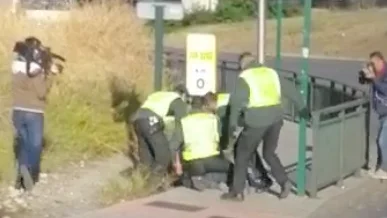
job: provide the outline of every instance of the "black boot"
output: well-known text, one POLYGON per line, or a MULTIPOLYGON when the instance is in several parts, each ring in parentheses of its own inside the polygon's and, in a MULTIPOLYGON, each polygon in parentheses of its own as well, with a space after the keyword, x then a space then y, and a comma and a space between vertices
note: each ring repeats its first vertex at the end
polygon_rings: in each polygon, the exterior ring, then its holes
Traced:
POLYGON ((287 198, 290 193, 292 188, 292 183, 291 185, 290 181, 287 181, 283 184, 281 184, 281 193, 279 194, 279 198, 282 199, 283 199, 287 198))
POLYGON ((20 173, 22 180, 22 185, 26 191, 31 191, 33 188, 34 184, 30 170, 24 165, 23 164, 20 168, 20 173))
POLYGON ((14 188, 18 190, 23 189, 24 189, 23 184, 22 177, 20 173, 18 173, 16 177, 15 184, 14 183, 14 188))
POLYGON ((256 193, 259 193, 266 192, 270 189, 273 184, 273 181, 267 176, 263 176, 258 178, 254 180, 254 185, 255 186, 251 185, 256 188, 255 189, 256 193))
POLYGON ((244 201, 244 194, 242 193, 236 193, 231 191, 231 192, 226 193, 222 194, 220 198, 223 200, 234 201, 240 202, 244 201))
POLYGON ((247 178, 250 186, 255 188, 256 192, 259 193, 263 192, 268 191, 273 184, 273 182, 266 174, 260 175, 256 172, 255 172, 250 168, 248 169, 247 178))

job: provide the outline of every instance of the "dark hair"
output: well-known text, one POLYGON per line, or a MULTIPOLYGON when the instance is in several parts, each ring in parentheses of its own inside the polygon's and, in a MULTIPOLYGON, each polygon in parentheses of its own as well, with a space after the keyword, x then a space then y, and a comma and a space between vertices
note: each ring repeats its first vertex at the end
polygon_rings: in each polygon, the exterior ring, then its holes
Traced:
POLYGON ((238 63, 241 64, 241 63, 244 59, 248 57, 252 57, 253 56, 251 52, 245 52, 241 53, 238 57, 238 63))
POLYGON ((200 96, 193 96, 192 99, 191 105, 193 109, 199 109, 203 108, 204 104, 204 98, 200 96))
POLYGON ((14 52, 21 56, 25 58, 27 53, 27 49, 28 49, 26 44, 23 42, 17 41, 19 42, 16 42, 13 48, 13 52, 14 52))
POLYGON ((42 44, 40 40, 37 38, 33 36, 30 36, 25 39, 25 43, 28 45, 40 46, 42 44))
POLYGON ((375 51, 371 53, 370 53, 369 57, 372 58, 376 57, 382 60, 384 60, 384 58, 383 54, 379 51, 375 51))
POLYGON ((26 64, 26 72, 29 77, 33 77, 34 76, 30 71, 30 66, 32 62, 36 61, 34 58, 34 51, 35 53, 38 49, 39 53, 40 51, 39 49, 42 44, 40 40, 37 38, 33 36, 28 36, 30 37, 25 38, 24 43, 25 44, 27 49, 26 50, 25 56, 26 64))
POLYGON ((250 63, 246 61, 248 60, 246 59, 252 58, 250 59, 254 59, 254 57, 252 53, 248 52, 244 52, 240 54, 238 58, 238 62, 240 70, 244 70, 244 69, 247 65, 248 64, 250 63))
POLYGON ((183 84, 179 84, 175 86, 173 90, 174 91, 180 94, 184 94, 187 93, 187 90, 185 85, 183 84))
POLYGON ((210 105, 212 103, 217 101, 217 96, 216 94, 212 92, 209 92, 205 94, 204 97, 204 102, 206 105, 210 105))

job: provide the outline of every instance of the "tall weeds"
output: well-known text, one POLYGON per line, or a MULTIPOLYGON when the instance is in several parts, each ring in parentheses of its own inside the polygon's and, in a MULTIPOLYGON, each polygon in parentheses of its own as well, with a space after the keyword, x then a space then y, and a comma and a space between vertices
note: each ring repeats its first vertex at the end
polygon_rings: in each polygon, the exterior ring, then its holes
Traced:
POLYGON ((46 138, 43 167, 47 169, 64 164, 68 161, 107 155, 121 151, 124 147, 126 136, 124 126, 113 121, 111 109, 114 93, 122 93, 128 95, 120 100, 129 102, 128 109, 133 112, 138 103, 131 104, 131 98, 139 98, 150 90, 152 84, 151 44, 150 33, 129 7, 117 1, 110 1, 110 3, 100 3, 72 9, 69 13, 69 19, 56 22, 46 22, 39 25, 37 21, 29 20, 23 15, 11 15, 5 12, 0 14, 0 77, 0 174, 7 174, 12 167, 12 137, 13 128, 10 120, 11 104, 10 67, 13 45, 16 41, 32 35, 38 37, 45 44, 51 47, 54 52, 67 58, 64 73, 56 78, 50 94, 46 114, 45 134, 46 138))

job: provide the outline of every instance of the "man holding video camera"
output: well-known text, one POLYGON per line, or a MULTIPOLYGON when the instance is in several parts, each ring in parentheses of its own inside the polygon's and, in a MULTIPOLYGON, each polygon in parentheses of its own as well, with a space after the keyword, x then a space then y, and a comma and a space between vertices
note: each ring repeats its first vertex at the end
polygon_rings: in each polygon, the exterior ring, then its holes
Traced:
POLYGON ((372 104, 375 111, 379 117, 379 123, 380 125, 377 139, 378 151, 378 158, 380 161, 374 174, 373 173, 373 177, 379 179, 387 179, 387 69, 386 62, 381 52, 375 51, 370 54, 370 60, 366 65, 359 73, 359 84, 371 84, 372 104))
POLYGON ((40 164, 43 141, 43 136, 44 114, 47 96, 52 83, 52 75, 62 72, 62 66, 53 62, 53 58, 58 58, 64 61, 64 59, 50 52, 49 48, 43 46, 39 39, 35 37, 29 37, 24 40, 16 43, 13 50, 14 54, 14 58, 12 62, 12 84, 13 104, 12 119, 15 130, 15 142, 14 146, 15 156, 17 160, 17 176, 15 188, 19 189, 21 188, 30 191, 38 180, 40 169, 40 164))

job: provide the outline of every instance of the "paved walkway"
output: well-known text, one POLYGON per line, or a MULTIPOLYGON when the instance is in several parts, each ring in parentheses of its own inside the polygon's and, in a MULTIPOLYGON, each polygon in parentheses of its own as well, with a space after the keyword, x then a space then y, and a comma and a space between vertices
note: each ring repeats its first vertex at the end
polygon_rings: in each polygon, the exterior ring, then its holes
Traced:
MULTIPOLYGON (((277 197, 271 194, 257 194, 253 193, 247 196, 245 202, 227 202, 219 200, 220 191, 210 190, 201 193, 191 190, 183 188, 177 188, 164 193, 139 200, 123 203, 107 208, 101 210, 75 216, 70 218, 102 218, 106 217, 113 218, 137 218, 141 217, 146 218, 217 218, 300 218, 307 217, 329 200, 337 197, 365 184, 369 179, 365 176, 360 178, 350 178, 344 181, 344 187, 333 186, 319 192, 317 200, 306 197, 299 197, 293 194, 288 198, 280 201, 277 197)), ((280 144, 278 151, 279 155, 285 166, 289 168, 295 165, 297 158, 297 137, 298 137, 296 124, 286 122, 281 133, 280 144)), ((273 192, 279 192, 279 186, 273 188, 273 192)), ((309 136, 308 143, 310 146, 312 140, 309 136)), ((311 152, 308 152, 308 156, 311 156, 311 152)))
POLYGON ((307 218, 316 210, 328 200, 350 191, 358 186, 362 185, 367 179, 349 179, 345 181, 348 188, 332 187, 319 193, 319 199, 313 199, 292 195, 287 199, 279 201, 275 196, 267 194, 253 194, 248 196, 244 202, 228 202, 219 200, 220 192, 211 190, 200 193, 195 191, 183 188, 179 188, 157 195, 147 198, 135 201, 122 203, 108 208, 93 212, 72 217, 73 218, 137 218, 141 217, 146 218, 233 218, 307 218))

